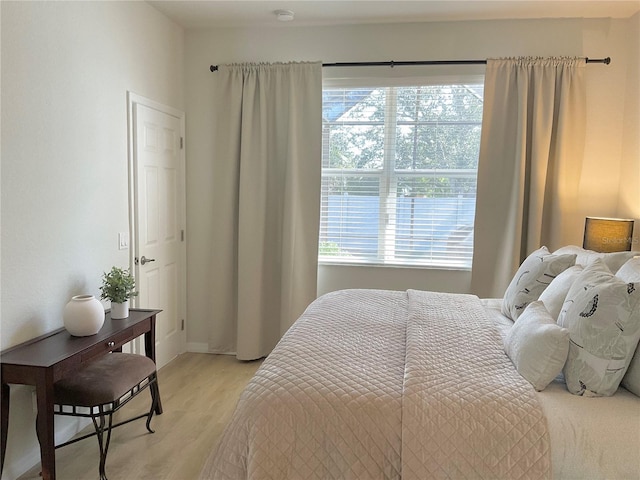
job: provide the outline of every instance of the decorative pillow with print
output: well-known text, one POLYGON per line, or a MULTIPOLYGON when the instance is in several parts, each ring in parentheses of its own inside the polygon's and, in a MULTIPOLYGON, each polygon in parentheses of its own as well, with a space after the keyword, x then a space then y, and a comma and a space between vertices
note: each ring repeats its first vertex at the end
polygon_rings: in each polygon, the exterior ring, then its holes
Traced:
POLYGON ((502 313, 515 321, 530 303, 537 300, 541 294, 554 278, 568 268, 575 264, 576 254, 566 254, 558 255, 550 254, 547 248, 543 246, 529 255, 521 265, 512 280, 505 293, 502 305, 502 313))
MULTIPOLYGON (((640 396, 640 346, 639 344, 632 359, 628 369, 621 383, 626 389, 638 396, 640 396)), ((618 271, 615 275, 627 283, 631 282, 640 283, 640 256, 627 261, 618 271)))
POLYGON ((576 395, 601 396, 609 396, 615 393, 628 367, 640 338, 640 284, 627 283, 613 275, 601 259, 597 259, 586 267, 570 288, 558 319, 558 324, 569 330, 570 338, 569 356, 563 370, 568 390, 576 395))

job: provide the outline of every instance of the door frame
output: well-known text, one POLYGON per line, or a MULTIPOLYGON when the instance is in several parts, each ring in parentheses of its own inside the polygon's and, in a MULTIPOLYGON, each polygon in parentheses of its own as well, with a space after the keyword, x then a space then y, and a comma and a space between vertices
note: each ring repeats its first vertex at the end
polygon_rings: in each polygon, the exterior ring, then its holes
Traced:
MULTIPOLYGON (((179 348, 179 353, 184 353, 186 349, 186 330, 188 324, 186 302, 186 271, 187 267, 186 256, 186 166, 185 113, 179 110, 137 94, 131 91, 127 91, 127 118, 128 140, 128 195, 129 217, 129 270, 135 274, 135 255, 139 241, 136 237, 138 216, 136 184, 136 167, 137 159, 135 146, 136 142, 136 125, 135 108, 136 104, 151 108, 179 119, 180 123, 181 146, 180 153, 180 175, 182 179, 182 196, 179 200, 180 205, 181 224, 179 228, 183 232, 179 257, 181 265, 181 273, 179 278, 178 307, 177 311, 182 321, 181 336, 179 348)), ((132 342, 132 352, 143 355, 144 349, 143 341, 139 338, 132 342)), ((138 306, 138 297, 132 297, 134 308, 138 306)))

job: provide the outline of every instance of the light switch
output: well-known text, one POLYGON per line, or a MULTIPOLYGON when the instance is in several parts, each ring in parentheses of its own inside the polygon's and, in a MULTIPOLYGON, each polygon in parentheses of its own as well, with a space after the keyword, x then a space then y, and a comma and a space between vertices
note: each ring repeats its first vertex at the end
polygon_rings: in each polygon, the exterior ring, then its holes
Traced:
POLYGON ((127 232, 119 232, 118 235, 118 244, 119 250, 125 250, 129 248, 129 233, 127 232))

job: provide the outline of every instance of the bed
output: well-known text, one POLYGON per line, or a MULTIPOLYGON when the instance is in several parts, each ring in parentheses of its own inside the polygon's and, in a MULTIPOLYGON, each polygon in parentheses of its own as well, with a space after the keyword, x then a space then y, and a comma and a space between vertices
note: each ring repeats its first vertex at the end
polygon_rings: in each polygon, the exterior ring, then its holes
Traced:
POLYGON ((621 386, 611 395, 588 398, 568 392, 562 375, 537 392, 505 353, 505 342, 514 326, 500 299, 480 300, 476 296, 419 291, 345 290, 327 294, 314 301, 281 340, 246 388, 218 446, 212 451, 201 473, 202 479, 296 479, 563 478, 594 478, 627 479, 640 478, 640 398, 621 386))

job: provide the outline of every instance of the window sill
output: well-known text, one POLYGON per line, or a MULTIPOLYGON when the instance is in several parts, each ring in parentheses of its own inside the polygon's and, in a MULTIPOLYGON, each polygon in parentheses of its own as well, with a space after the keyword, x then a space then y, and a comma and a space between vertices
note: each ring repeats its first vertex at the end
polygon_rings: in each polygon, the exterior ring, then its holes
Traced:
POLYGON ((404 269, 439 270, 458 271, 471 272, 471 266, 465 266, 442 263, 425 265, 416 265, 397 263, 376 263, 368 261, 357 262, 357 261, 324 260, 323 260, 318 261, 319 266, 326 266, 331 267, 335 266, 342 267, 352 267, 359 268, 366 267, 381 268, 404 269))

